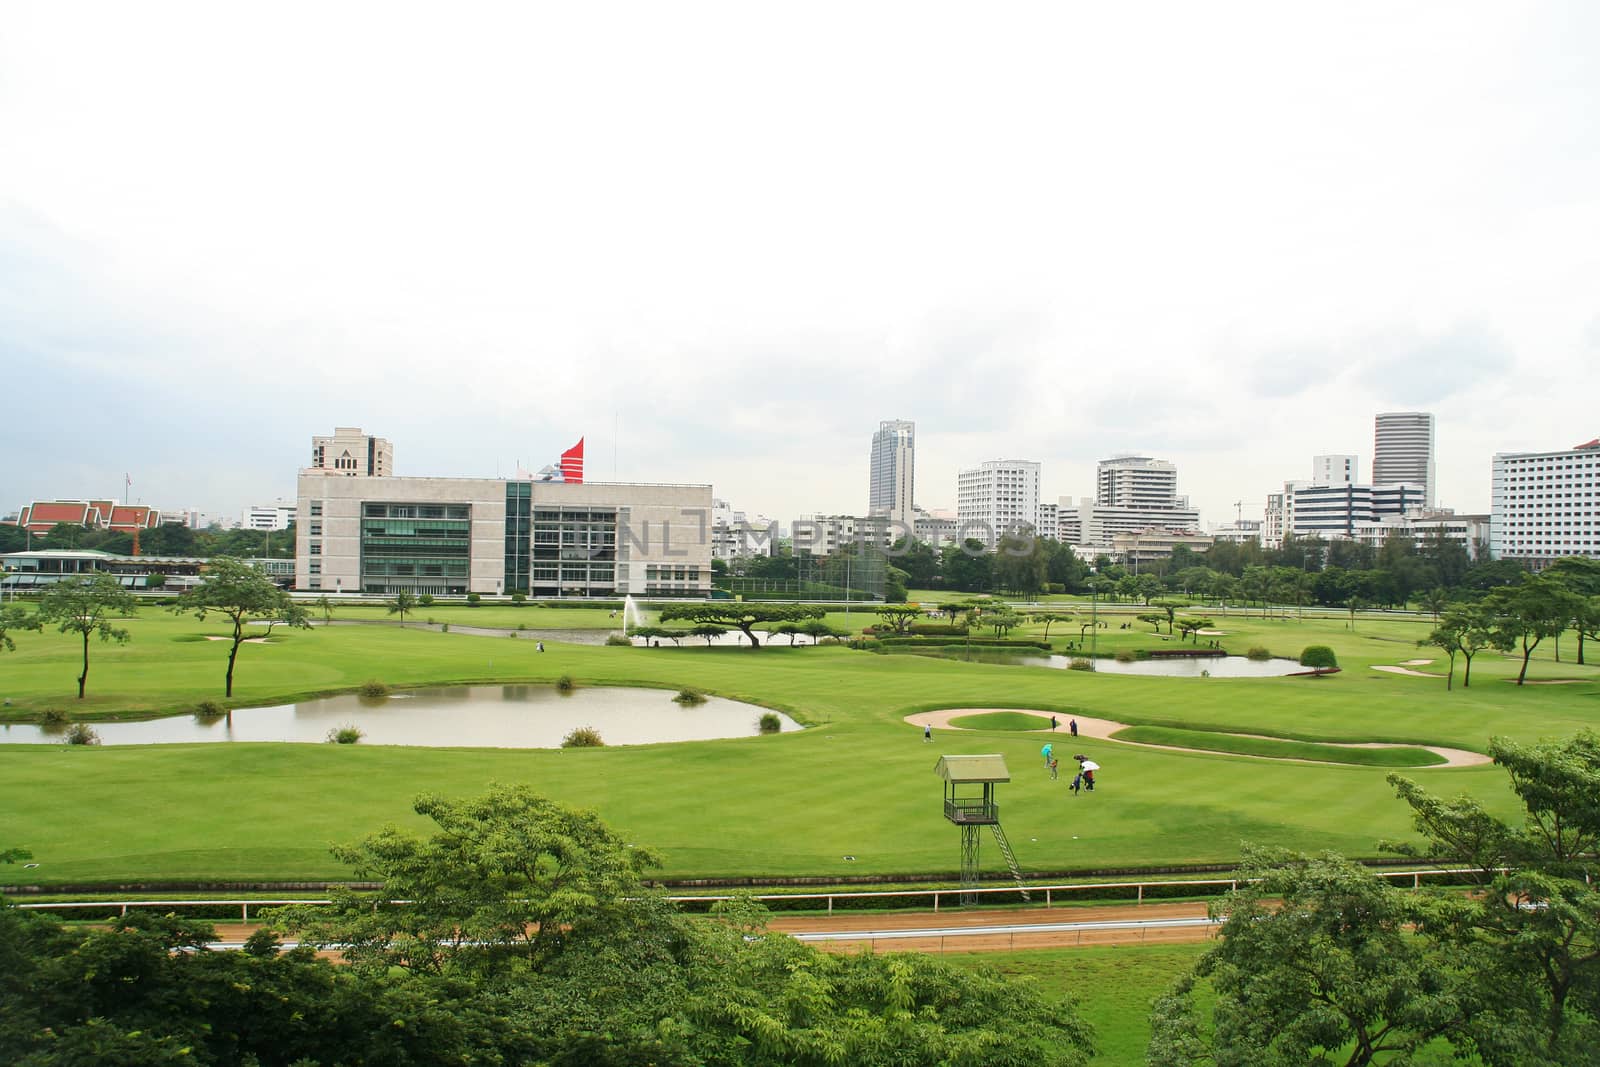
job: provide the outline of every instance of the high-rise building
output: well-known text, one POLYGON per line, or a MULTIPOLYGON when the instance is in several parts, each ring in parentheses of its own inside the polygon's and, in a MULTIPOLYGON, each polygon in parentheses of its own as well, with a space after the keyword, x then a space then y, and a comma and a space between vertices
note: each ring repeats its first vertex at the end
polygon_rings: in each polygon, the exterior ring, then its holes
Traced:
POLYGON ((1000 536, 1023 527, 1032 528, 1038 519, 1041 465, 1038 461, 1015 460, 992 460, 960 472, 958 478, 958 516, 961 539, 974 538, 986 542, 987 547, 994 548, 1000 536))
POLYGON ((1568 555, 1600 558, 1600 438, 1564 451, 1513 453, 1499 453, 1493 456, 1489 542, 1491 558, 1521 560, 1540 565, 1568 555))
POLYGON ((872 440, 869 495, 869 515, 884 516, 910 527, 914 520, 914 422, 900 420, 883 420, 872 440))
POLYGON ((1137 455, 1119 455, 1099 462, 1097 472, 1097 502, 1100 506, 1136 509, 1187 507, 1187 498, 1180 498, 1177 493, 1177 473, 1175 465, 1170 462, 1137 455))
POLYGON ((1435 422, 1432 413, 1416 412, 1379 413, 1375 419, 1375 443, 1373 457, 1372 485, 1406 483, 1423 486, 1424 506, 1431 507, 1436 505, 1435 444, 1435 422))
POLYGON ((392 444, 387 440, 363 434, 359 427, 338 427, 331 437, 314 436, 312 440, 312 463, 302 471, 319 472, 328 475, 379 477, 389 476, 394 473, 392 444))

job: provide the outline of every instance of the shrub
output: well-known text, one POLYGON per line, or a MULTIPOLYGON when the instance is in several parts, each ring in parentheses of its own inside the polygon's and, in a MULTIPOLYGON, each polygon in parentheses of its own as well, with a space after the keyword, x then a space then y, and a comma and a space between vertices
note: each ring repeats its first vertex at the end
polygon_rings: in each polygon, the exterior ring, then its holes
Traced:
POLYGON ((672 698, 675 702, 685 706, 697 705, 706 703, 707 699, 704 695, 686 688, 681 690, 672 698))
POLYGON ((57 708, 46 708, 40 714, 40 723, 45 726, 56 727, 66 726, 71 720, 67 713, 57 708))
POLYGON ((380 698, 387 697, 390 693, 390 687, 379 679, 368 679, 359 688, 359 694, 364 697, 371 698, 380 698))
POLYGON ((434 598, 431 594, 423 593, 418 598, 418 605, 425 608, 434 605, 434 598))
POLYGON ((778 715, 772 712, 766 712, 761 715, 758 721, 758 728, 761 734, 779 733, 781 729, 781 721, 778 715))
POLYGON ((65 743, 69 745, 99 745, 101 740, 97 732, 85 723, 75 722, 68 727, 64 736, 65 743))
POLYGON ((449 633, 450 629, 450 622, 445 622, 441 624, 441 633, 449 633))
POLYGON ((592 747, 604 747, 604 742, 597 730, 588 726, 576 728, 569 733, 562 739, 561 748, 592 747))
POLYGON ((1265 661, 1273 658, 1270 650, 1263 646, 1253 646, 1245 653, 1248 659, 1254 661, 1265 661))
POLYGON ((479 607, 481 603, 481 594, 474 592, 469 592, 466 597, 466 602, 468 607, 475 608, 479 607))
POLYGON ((605 643, 606 646, 617 647, 632 647, 632 641, 626 636, 614 633, 607 636, 605 643))
POLYGON ((1135 662, 1138 657, 1133 650, 1125 649, 1120 649, 1115 654, 1115 660, 1119 663, 1130 663, 1135 662))
POLYGON ((1068 670, 1085 671, 1094 671, 1094 665, 1091 659, 1084 657, 1074 657, 1070 662, 1068 666, 1068 670))
POLYGON ((521 608, 527 603, 527 597, 525 593, 519 591, 511 593, 511 602, 513 607, 521 608))
POLYGON ((568 674, 562 674, 554 683, 557 691, 564 694, 571 694, 576 688, 576 684, 574 679, 568 674))
POLYGON ((330 730, 327 735, 327 743, 346 745, 355 744, 364 736, 364 732, 357 726, 353 724, 344 724, 330 730))
POLYGON ((200 701, 196 706, 195 717, 201 719, 213 719, 226 715, 226 708, 218 702, 210 699, 200 701))
POLYGON ((1308 646, 1302 651, 1299 661, 1302 666, 1311 667, 1320 671, 1338 666, 1335 654, 1330 646, 1308 646))

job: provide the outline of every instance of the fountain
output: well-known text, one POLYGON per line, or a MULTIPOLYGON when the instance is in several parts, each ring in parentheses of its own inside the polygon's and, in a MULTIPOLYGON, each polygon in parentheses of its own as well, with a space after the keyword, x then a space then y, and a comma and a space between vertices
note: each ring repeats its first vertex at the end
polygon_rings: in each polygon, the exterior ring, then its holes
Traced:
POLYGON ((623 612, 623 623, 624 633, 630 633, 634 628, 643 624, 643 617, 632 595, 630 594, 625 597, 623 612))

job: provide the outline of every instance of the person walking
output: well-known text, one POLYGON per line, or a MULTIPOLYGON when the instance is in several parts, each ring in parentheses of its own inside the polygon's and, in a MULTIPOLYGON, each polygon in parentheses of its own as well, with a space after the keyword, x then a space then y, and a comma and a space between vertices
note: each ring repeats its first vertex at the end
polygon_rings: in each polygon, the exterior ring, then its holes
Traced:
POLYGON ((931 743, 931 724, 925 724, 924 729, 924 739, 925 743, 931 743))
POLYGON ((536 652, 541 653, 545 651, 542 640, 536 642, 536 652))
POLYGON ((1059 761, 1055 758, 1052 758, 1049 763, 1050 780, 1058 780, 1058 765, 1059 761))
POLYGON ((1079 792, 1082 784, 1083 776, 1081 770, 1074 778, 1071 784, 1071 792, 1075 795, 1079 792))
POLYGON ((1076 737, 1078 736, 1078 725, 1075 718, 1072 718, 1069 723, 1069 728, 1071 736, 1076 737))
POLYGON ((1058 727, 1058 720, 1055 715, 1051 715, 1050 719, 1051 727, 1051 731, 1054 732, 1058 727))

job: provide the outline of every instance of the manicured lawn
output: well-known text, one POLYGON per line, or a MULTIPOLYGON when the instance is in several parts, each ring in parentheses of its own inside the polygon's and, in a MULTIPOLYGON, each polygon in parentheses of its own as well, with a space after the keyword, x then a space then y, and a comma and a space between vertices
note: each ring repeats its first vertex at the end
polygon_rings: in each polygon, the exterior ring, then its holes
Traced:
POLYGON ((1152 946, 1103 946, 1004 953, 946 954, 947 961, 970 967, 988 966, 1011 978, 1029 977, 1046 993, 1073 997, 1081 1015, 1095 1027, 1097 1055, 1090 1061, 1096 1067, 1143 1067, 1150 1034, 1150 1004, 1191 968, 1209 944, 1194 943, 1152 946))
MULTIPOLYGON (((234 705, 283 703, 304 695, 351 691, 371 677, 395 687, 460 683, 549 683, 567 673, 584 685, 620 684, 692 689, 785 710, 812 730, 737 740, 564 751, 234 744, 89 749, 0 743, 0 845, 32 848, 39 868, 0 867, 0 882, 348 877, 325 850, 391 822, 417 826, 408 804, 418 791, 475 794, 492 781, 530 783, 554 797, 594 808, 631 837, 665 853, 665 876, 952 875, 959 864, 959 832, 945 821, 934 763, 940 754, 994 752, 1007 755, 1014 781, 998 786, 1005 827, 1024 869, 1040 873, 1235 861, 1241 840, 1373 857, 1378 839, 1407 837, 1411 827, 1379 767, 1302 765, 1219 753, 1180 753, 1083 738, 1081 748, 1103 766, 1095 794, 1075 797, 1043 770, 1034 736, 1009 730, 938 730, 931 746, 902 717, 931 707, 1030 708, 1191 730, 1263 733, 1309 741, 1427 743, 1482 750, 1493 733, 1529 740, 1568 734, 1595 721, 1600 671, 1538 656, 1530 678, 1578 677, 1584 684, 1515 687, 1513 659, 1480 654, 1471 688, 1446 694, 1442 680, 1379 673, 1369 666, 1429 655, 1414 644, 1427 625, 1413 621, 1277 621, 1237 616, 1217 621, 1229 649, 1330 644, 1346 669, 1329 678, 1161 679, 879 655, 832 647, 633 649, 532 642, 389 626, 319 627, 241 649, 234 705)), ((0 691, 13 721, 51 708, 102 716, 186 713, 201 699, 221 699, 227 645, 203 638, 223 631, 214 622, 150 611, 129 622, 129 645, 93 644, 87 700, 74 700, 78 646, 63 634, 18 634, 16 652, 0 654, 0 691)), ((1468 791, 1502 814, 1514 809, 1502 771, 1490 767, 1407 771, 1439 794, 1468 791)), ((998 856, 987 848, 983 864, 998 872, 998 856)))

